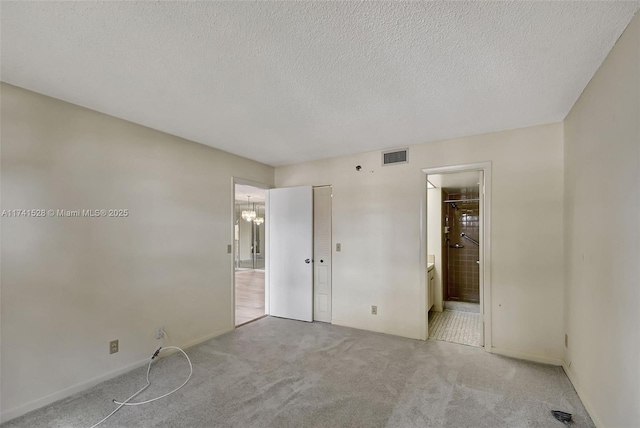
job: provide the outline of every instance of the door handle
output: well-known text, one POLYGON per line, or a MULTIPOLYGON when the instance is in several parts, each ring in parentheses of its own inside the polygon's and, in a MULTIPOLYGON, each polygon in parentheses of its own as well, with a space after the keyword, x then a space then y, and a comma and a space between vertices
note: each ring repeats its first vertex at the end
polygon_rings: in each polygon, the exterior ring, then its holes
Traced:
POLYGON ((311 260, 307 258, 306 260, 305 258, 305 263, 307 264, 311 263, 311 260))

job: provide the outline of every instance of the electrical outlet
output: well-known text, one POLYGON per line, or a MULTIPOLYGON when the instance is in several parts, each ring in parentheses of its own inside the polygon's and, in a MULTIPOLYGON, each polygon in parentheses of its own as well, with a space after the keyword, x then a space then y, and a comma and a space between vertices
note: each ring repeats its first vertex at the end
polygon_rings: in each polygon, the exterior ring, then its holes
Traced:
POLYGON ((372 305, 371 308, 371 314, 373 315, 377 315, 377 307, 376 305, 372 305))
POLYGON ((565 341, 565 347, 568 347, 568 334, 565 334, 564 343, 565 341))
POLYGON ((110 352, 108 353, 112 354, 117 353, 119 350, 119 341, 117 340, 112 340, 114 341, 111 341, 109 346, 110 352))
POLYGON ((160 339, 164 337, 164 327, 162 326, 160 327, 158 327, 156 331, 156 339, 160 339))
POLYGON ((341 252, 341 245, 340 243, 336 243, 336 252, 341 252))
POLYGON ((228 245, 227 246, 227 253, 230 254, 232 253, 232 245, 230 244, 228 245))

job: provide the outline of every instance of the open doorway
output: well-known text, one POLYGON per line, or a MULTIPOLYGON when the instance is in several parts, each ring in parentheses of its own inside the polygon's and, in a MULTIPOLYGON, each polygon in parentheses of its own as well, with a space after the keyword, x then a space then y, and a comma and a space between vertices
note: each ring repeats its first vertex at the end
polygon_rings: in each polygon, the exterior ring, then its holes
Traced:
POLYGON ((266 249, 265 236, 265 210, 266 190, 261 188, 250 185, 235 183, 234 220, 234 291, 235 327, 240 326, 265 316, 265 253, 266 249))
POLYGON ((481 347, 490 343, 490 327, 487 315, 488 280, 486 267, 488 263, 488 243, 485 238, 488 227, 485 177, 490 174, 490 165, 481 165, 453 167, 425 170, 427 182, 427 269, 426 277, 427 295, 427 327, 428 338, 481 347))

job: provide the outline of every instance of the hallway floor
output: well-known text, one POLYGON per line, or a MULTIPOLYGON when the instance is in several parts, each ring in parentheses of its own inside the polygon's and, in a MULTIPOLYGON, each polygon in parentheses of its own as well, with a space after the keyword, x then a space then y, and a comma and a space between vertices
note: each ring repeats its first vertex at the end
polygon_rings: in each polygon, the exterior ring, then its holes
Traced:
POLYGON ((461 307, 456 310, 446 309, 442 312, 433 311, 429 312, 429 338, 432 339, 478 347, 482 347, 482 324, 480 320, 479 307, 478 312, 474 312, 473 308, 461 307))
POLYGON ((236 270, 235 275, 235 286, 236 290, 235 299, 236 316, 235 320, 236 326, 240 325, 265 315, 265 274, 264 270, 236 270))

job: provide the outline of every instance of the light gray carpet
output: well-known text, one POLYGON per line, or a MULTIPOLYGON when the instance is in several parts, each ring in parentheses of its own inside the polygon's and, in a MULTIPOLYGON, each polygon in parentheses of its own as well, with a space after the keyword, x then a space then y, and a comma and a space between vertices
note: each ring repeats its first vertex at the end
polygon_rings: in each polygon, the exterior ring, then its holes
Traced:
MULTIPOLYGON (((180 391, 158 402, 134 408, 124 408, 100 427, 515 427, 563 427, 549 412, 556 409, 573 413, 577 428, 594 426, 562 368, 506 358, 486 353, 483 349, 436 341, 425 342, 319 323, 307 323, 267 317, 188 350, 194 365, 193 379, 180 391)), ((101 384, 81 394, 65 399, 5 424, 2 428, 25 427, 87 427, 100 420, 115 408, 110 399, 127 397, 143 385, 146 368, 142 368, 101 384)), ((159 361, 152 370, 152 387, 138 398, 153 397, 180 384, 188 372, 187 364, 178 353, 159 361)))
POLYGON ((433 311, 429 312, 429 338, 432 339, 478 347, 482 346, 482 331, 481 333, 482 324, 480 321, 480 314, 471 312, 450 310, 446 309, 442 312, 433 311))

